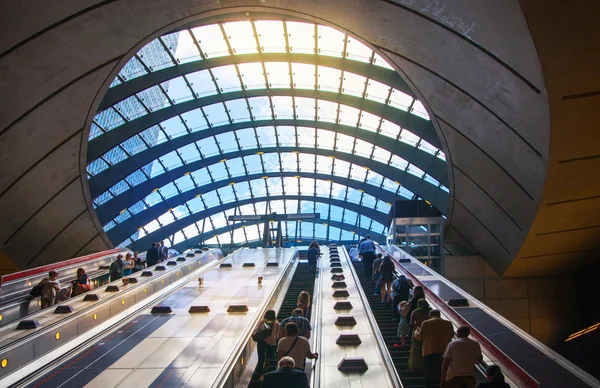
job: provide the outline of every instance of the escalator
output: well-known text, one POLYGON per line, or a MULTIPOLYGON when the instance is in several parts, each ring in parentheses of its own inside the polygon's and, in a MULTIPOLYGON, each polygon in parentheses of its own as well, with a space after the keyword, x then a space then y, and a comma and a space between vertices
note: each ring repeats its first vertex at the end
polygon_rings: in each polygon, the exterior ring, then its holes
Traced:
MULTIPOLYGON (((312 300, 315 282, 315 274, 307 272, 308 268, 308 264, 305 262, 299 262, 291 281, 281 306, 277 314, 277 319, 279 322, 291 316, 293 311, 297 306, 297 299, 301 291, 307 291, 310 295, 312 300)), ((253 374, 253 379, 249 384, 249 388, 260 388, 262 385, 262 381, 254 379, 254 376, 257 376, 257 369, 253 374)), ((277 357, 269 359, 269 368, 265 373, 275 371, 277 366, 277 357)), ((309 305, 308 314, 308 319, 311 320, 311 310, 309 305)))
MULTIPOLYGON (((0 300, 0 326, 6 325, 23 318, 40 310, 40 302, 39 298, 33 298, 29 296, 30 287, 4 296, 0 300)), ((90 283, 94 288, 100 287, 109 282, 109 274, 108 270, 97 270, 88 272, 90 283)), ((62 288, 69 286, 72 281, 77 280, 74 274, 71 276, 67 275, 60 280, 62 288)))
MULTIPOLYGON (((397 336, 398 321, 393 321, 393 315, 390 303, 381 303, 381 297, 374 295, 375 287, 375 282, 364 276, 364 274, 362 262, 353 262, 356 271, 362 287, 369 302, 369 305, 374 316, 385 343, 404 388, 421 388, 425 386, 425 378, 424 371, 414 371, 408 370, 409 346, 404 347, 400 347, 400 340, 397 336)), ((407 340, 407 345, 410 345, 410 340, 407 340)))

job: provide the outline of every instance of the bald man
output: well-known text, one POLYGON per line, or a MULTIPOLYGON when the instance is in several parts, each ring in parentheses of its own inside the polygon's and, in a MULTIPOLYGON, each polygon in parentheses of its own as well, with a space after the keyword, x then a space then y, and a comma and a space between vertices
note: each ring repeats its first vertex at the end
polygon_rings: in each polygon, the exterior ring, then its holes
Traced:
POLYGON ((309 388, 308 380, 305 373, 295 368, 295 360, 291 357, 287 356, 281 358, 278 363, 278 368, 276 371, 268 373, 264 375, 263 388, 279 388, 283 387, 290 388, 309 388))

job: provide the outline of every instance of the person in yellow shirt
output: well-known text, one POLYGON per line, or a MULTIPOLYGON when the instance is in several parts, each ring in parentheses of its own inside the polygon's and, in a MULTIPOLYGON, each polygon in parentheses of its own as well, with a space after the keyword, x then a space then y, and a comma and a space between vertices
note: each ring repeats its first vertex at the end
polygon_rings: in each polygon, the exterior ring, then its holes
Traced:
POLYGON ((437 385, 440 380, 443 358, 443 354, 448 344, 454 336, 454 331, 451 322, 442 319, 439 310, 432 310, 429 315, 430 318, 424 321, 421 325, 419 336, 423 343, 422 351, 425 369, 426 387, 431 388, 437 385))

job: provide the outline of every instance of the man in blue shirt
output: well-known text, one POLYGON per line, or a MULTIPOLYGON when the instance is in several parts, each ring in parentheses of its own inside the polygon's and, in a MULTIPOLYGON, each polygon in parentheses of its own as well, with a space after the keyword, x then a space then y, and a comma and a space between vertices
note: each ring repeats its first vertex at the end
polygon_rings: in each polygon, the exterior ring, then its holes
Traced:
POLYGON ((308 269, 310 273, 316 273, 316 265, 318 258, 320 255, 320 250, 317 242, 313 241, 310 245, 307 253, 307 257, 309 268, 310 269, 308 269))
POLYGON ((359 246, 359 250, 361 254, 363 262, 364 274, 367 278, 372 278, 372 271, 373 263, 375 259, 375 244, 371 239, 370 235, 367 235, 365 240, 359 246))
POLYGON ((285 337, 284 329, 287 324, 291 322, 295 323, 298 327, 298 331, 299 335, 304 337, 308 339, 310 338, 312 328, 308 319, 303 317, 303 311, 300 307, 293 310, 291 317, 284 319, 280 322, 279 333, 279 338, 285 337))

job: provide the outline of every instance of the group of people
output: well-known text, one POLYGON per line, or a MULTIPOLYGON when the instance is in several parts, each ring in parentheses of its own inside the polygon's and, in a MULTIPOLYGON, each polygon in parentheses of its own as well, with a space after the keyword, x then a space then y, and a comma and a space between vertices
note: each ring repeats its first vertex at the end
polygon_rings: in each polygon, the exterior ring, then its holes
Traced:
MULTIPOLYGON (((456 336, 451 322, 441 318, 440 310, 432 309, 427 301, 423 288, 419 286, 414 286, 411 280, 400 274, 391 284, 391 306, 394 315, 394 319, 399 321, 397 335, 400 339, 400 347, 407 347, 407 338, 411 338, 408 365, 408 370, 424 370, 427 388, 437 387, 450 388, 476 388, 476 372, 475 365, 483 360, 479 343, 469 338, 470 330, 469 326, 462 326, 457 329, 456 336)), ((479 388, 508 388, 503 375, 498 366, 493 365, 488 368, 488 382, 479 384, 479 388)), ((377 258, 374 263, 373 279, 377 278, 376 273, 387 282, 390 269, 383 264, 391 261, 391 257, 385 256, 377 269, 377 258)), ((380 290, 383 302, 385 294, 390 292, 387 285, 381 285, 380 290)))
POLYGON ((169 249, 165 246, 164 241, 159 242, 153 242, 151 247, 146 253, 146 262, 148 267, 153 266, 160 262, 167 260, 169 257, 169 249))
POLYGON ((318 353, 312 353, 309 340, 312 328, 307 317, 310 304, 310 294, 306 291, 301 291, 297 301, 297 308, 293 310, 292 315, 280 322, 277 320, 275 310, 267 310, 263 319, 259 322, 252 335, 253 340, 257 343, 258 363, 254 378, 263 381, 263 388, 272 388, 285 386, 289 388, 309 388, 308 380, 304 372, 305 358, 318 359, 318 353), (264 374, 268 367, 269 359, 276 355, 278 362, 278 370, 264 374))
POLYGON ((138 252, 130 253, 129 251, 125 256, 125 258, 122 254, 118 254, 115 261, 112 262, 109 268, 110 280, 111 282, 128 276, 135 272, 141 271, 145 268, 144 265, 145 264, 138 256, 138 252))
POLYGON ((26 305, 28 305, 30 300, 39 296, 41 309, 44 309, 69 298, 80 295, 92 289, 89 278, 84 269, 79 267, 76 272, 76 278, 66 287, 62 289, 58 277, 59 273, 54 270, 49 271, 48 276, 42 279, 30 292, 30 298, 26 305))

